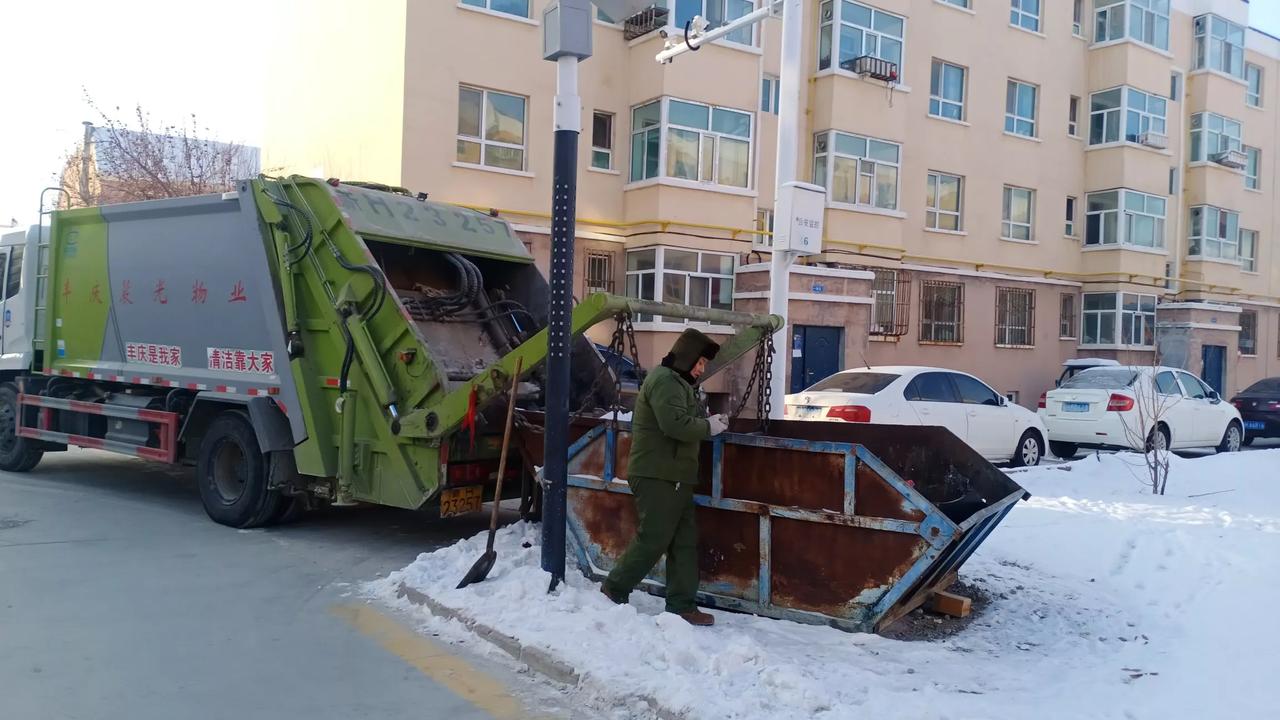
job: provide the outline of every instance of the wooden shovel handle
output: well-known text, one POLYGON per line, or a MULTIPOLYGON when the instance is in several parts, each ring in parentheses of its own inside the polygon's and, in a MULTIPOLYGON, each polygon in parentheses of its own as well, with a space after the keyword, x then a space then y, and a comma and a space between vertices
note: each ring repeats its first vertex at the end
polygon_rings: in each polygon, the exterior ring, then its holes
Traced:
POLYGON ((487 545, 487 550, 492 552, 498 520, 498 511, 500 502, 506 466, 520 379, 523 363, 523 358, 518 356, 512 378, 499 462, 498 473, 491 516, 490 532, 487 545))

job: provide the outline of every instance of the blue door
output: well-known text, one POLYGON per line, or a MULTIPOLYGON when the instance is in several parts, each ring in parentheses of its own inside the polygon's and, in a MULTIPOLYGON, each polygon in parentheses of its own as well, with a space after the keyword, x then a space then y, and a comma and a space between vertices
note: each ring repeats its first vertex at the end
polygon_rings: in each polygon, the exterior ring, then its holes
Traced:
POLYGON ((791 380, 789 393, 798 392, 841 370, 841 356, 843 328, 819 326, 793 326, 791 341, 791 380))
POLYGON ((1224 392, 1225 380, 1224 374, 1226 350, 1225 346, 1205 345, 1202 348, 1203 370, 1200 378, 1221 396, 1224 392))

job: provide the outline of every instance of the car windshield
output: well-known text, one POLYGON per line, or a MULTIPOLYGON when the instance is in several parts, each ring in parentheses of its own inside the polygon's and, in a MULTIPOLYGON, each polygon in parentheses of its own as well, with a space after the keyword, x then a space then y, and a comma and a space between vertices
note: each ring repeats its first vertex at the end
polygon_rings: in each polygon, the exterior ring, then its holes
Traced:
POLYGON ((900 376, 896 374, 871 372, 854 372, 852 373, 840 373, 830 376, 807 388, 805 392, 837 392, 873 395, 881 391, 900 376))
POLYGON ((1129 368, 1103 367, 1095 367, 1083 371, 1070 378, 1060 386, 1064 389, 1117 389, 1129 387, 1137 377, 1137 372, 1129 368))
POLYGON ((1269 378, 1256 382, 1244 390, 1244 393, 1261 394, 1280 394, 1280 377, 1269 378))

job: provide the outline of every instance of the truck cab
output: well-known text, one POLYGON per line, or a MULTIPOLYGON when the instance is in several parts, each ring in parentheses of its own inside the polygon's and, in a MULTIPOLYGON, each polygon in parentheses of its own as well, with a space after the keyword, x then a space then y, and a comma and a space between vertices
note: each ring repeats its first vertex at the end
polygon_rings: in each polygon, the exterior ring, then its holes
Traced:
POLYGON ((0 372, 6 375, 29 370, 32 365, 35 323, 36 263, 32 260, 39 255, 36 248, 39 226, 32 226, 27 230, 14 231, 0 235, 0 287, 4 289, 0 296, 0 372))

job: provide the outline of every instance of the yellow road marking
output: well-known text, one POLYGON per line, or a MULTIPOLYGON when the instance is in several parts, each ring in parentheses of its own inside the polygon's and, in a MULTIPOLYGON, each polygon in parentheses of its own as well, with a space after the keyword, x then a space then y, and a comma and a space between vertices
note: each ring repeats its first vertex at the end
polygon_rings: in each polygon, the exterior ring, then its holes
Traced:
POLYGON ((428 677, 447 688, 497 720, 515 720, 533 717, 520 702, 506 691, 502 684, 464 660, 451 654, 447 647, 406 627, 375 608, 367 605, 344 604, 332 607, 331 612, 347 621, 357 630, 428 677))

